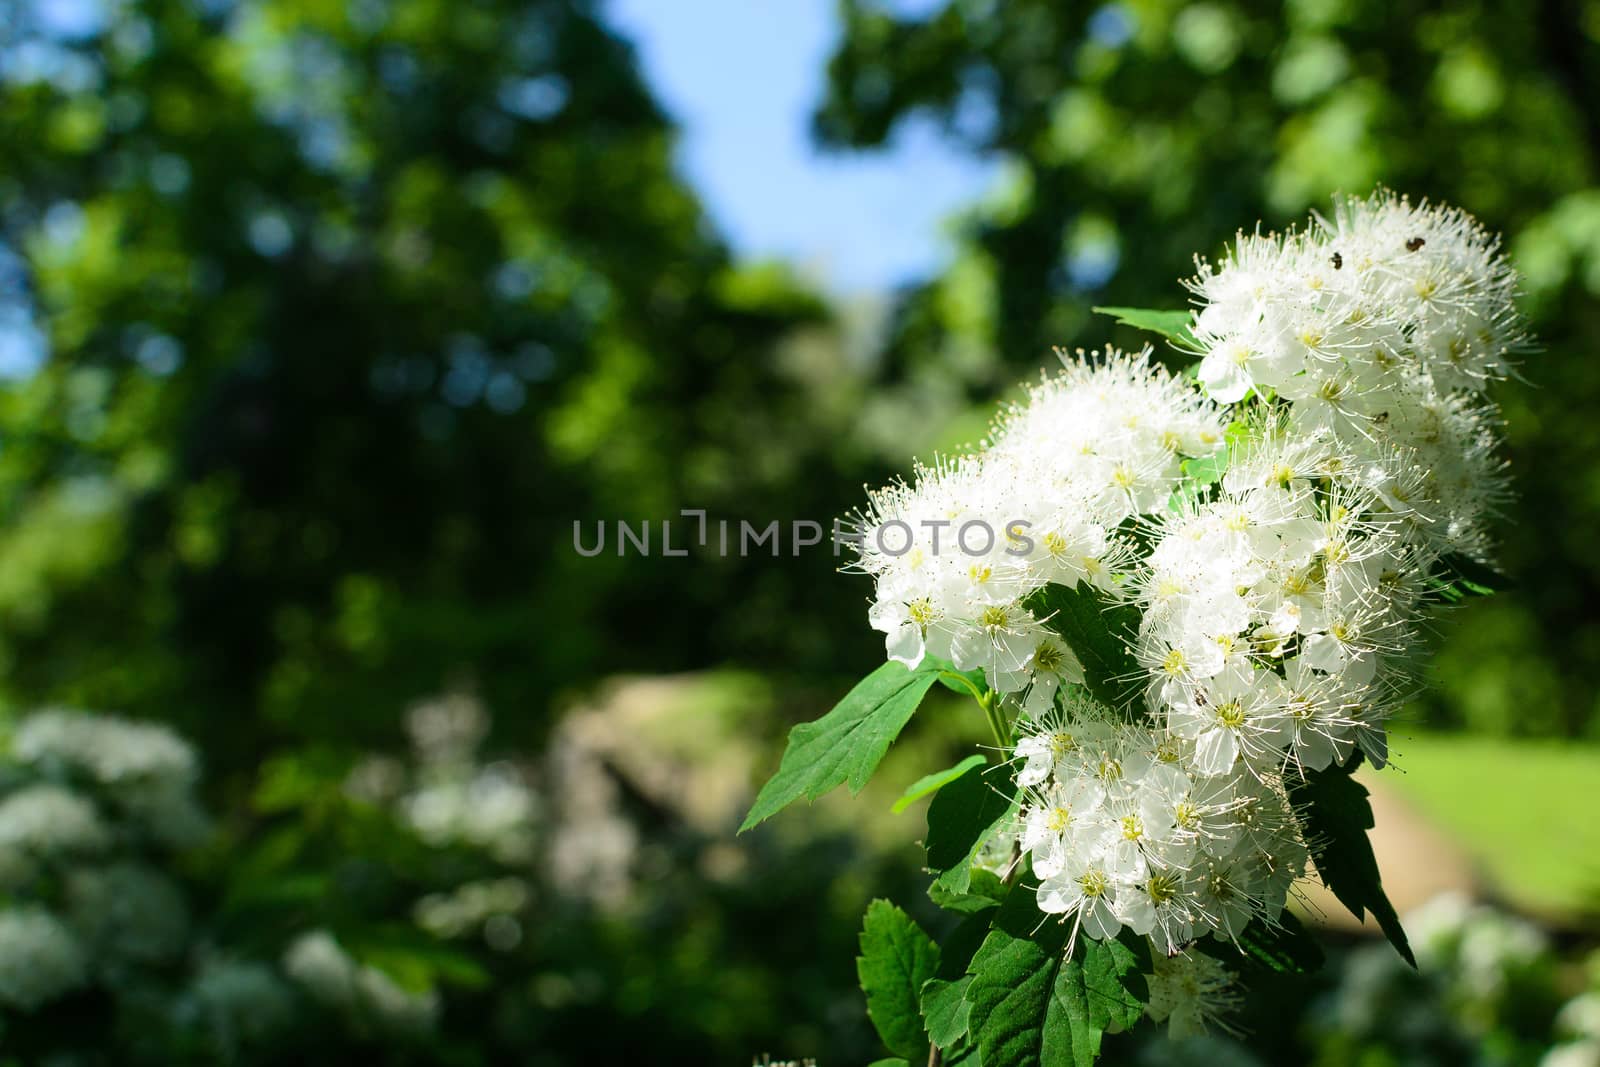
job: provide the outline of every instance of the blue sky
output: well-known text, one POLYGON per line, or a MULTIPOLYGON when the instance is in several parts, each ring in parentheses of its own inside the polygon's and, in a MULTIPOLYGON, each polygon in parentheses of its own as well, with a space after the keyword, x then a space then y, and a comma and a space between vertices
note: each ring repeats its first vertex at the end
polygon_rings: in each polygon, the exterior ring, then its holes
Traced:
MULTIPOLYGON (((683 128, 680 169, 699 192, 723 233, 742 255, 787 258, 814 272, 834 291, 880 290, 935 270, 945 258, 941 221, 982 194, 991 180, 992 167, 961 153, 928 124, 913 125, 889 149, 868 153, 820 154, 809 141, 809 114, 822 93, 826 63, 838 33, 834 0, 611 0, 606 9, 613 24, 634 41, 647 82, 683 128)), ((925 0, 899 0, 900 10, 936 7, 925 0)))

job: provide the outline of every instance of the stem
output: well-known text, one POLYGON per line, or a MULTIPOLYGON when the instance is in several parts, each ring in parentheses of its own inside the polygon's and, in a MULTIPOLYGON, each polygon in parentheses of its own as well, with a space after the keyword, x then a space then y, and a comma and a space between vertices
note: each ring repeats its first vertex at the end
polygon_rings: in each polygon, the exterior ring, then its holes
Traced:
POLYGON ((992 691, 988 691, 978 698, 978 702, 984 713, 994 739, 1002 754, 1009 753, 1012 743, 1010 727, 999 705, 998 695, 992 691))
POLYGON ((996 744, 1002 752, 1009 752, 1012 743, 1009 725, 999 707, 998 694, 986 689, 981 691, 971 683, 969 679, 960 674, 944 670, 940 676, 959 684, 969 692, 982 710, 996 744))

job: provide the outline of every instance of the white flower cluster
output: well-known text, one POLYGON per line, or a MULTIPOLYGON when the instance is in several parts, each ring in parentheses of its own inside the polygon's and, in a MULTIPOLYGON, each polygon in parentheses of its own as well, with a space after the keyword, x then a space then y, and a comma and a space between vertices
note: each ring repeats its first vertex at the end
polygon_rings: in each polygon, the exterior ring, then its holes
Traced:
POLYGON ((1023 705, 1036 713, 1048 707, 1059 685, 1083 680, 1077 657, 1021 602, 1047 583, 1108 585, 1130 559, 1129 546, 1116 532, 1125 519, 1163 507, 1180 480, 1182 458, 1212 455, 1224 445, 1219 410, 1148 357, 1109 350, 1097 357, 1080 359, 1033 388, 1027 402, 1003 413, 986 449, 918 471, 917 479, 875 492, 862 520, 859 567, 876 579, 876 599, 868 615, 873 627, 885 633, 888 657, 915 667, 926 654, 953 661, 961 670, 982 670, 994 691, 1007 694, 1027 692, 1023 705))
MULTIPOLYGON (((1286 780, 1345 761, 1359 748, 1378 766, 1387 758, 1383 721, 1415 685, 1410 660, 1426 595, 1446 567, 1488 559, 1487 521, 1506 489, 1496 456, 1498 413, 1484 393, 1526 343, 1512 300, 1516 281, 1493 238, 1462 212, 1383 194, 1338 202, 1332 218, 1289 236, 1243 236, 1220 266, 1200 265, 1194 333, 1203 354, 1194 385, 1136 356, 1081 358, 1001 418, 987 447, 875 494, 864 524, 860 567, 877 580, 870 622, 886 634, 889 657, 914 666, 927 654, 978 670, 1020 720, 1021 847, 1039 880, 1038 905, 1096 939, 1131 929, 1168 957, 1206 934, 1232 942, 1250 922, 1275 923, 1307 861, 1306 835, 1287 798, 1286 780), (1106 708, 1082 696, 1083 664, 1025 600, 1047 583, 1090 586, 1140 615, 1130 650, 1144 682, 1143 706, 1106 708), (977 551, 960 533, 968 525, 1004 531, 977 551)), ((1225 1003, 1223 971, 1169 963, 1166 988, 1197 991, 1166 1011, 1177 1021, 1225 1003)))
POLYGON ((1482 524, 1505 490, 1494 455, 1498 416, 1482 395, 1489 382, 1504 376, 1527 340, 1513 302, 1516 276, 1499 251, 1499 241, 1464 212, 1381 193, 1365 200, 1339 200, 1333 216, 1302 232, 1281 236, 1240 235, 1230 256, 1218 266, 1203 263, 1191 286, 1201 302, 1194 331, 1206 353, 1198 377, 1210 396, 1223 404, 1270 392, 1292 401, 1291 426, 1296 434, 1328 433, 1357 459, 1386 506, 1412 526, 1413 535, 1443 551, 1485 557, 1489 546, 1482 524))
POLYGON ((31 1011, 48 1002, 82 987, 87 981, 87 962, 80 942, 62 921, 44 909, 32 905, 0 910, 0 1005, 31 1011))
POLYGON ((1376 494, 1349 486, 1338 473, 1348 459, 1324 439, 1273 435, 1244 444, 1215 496, 1165 516, 1148 559, 1131 581, 1143 613, 1136 654, 1151 676, 1148 704, 1174 735, 1193 744, 1190 771, 1202 776, 1230 775, 1241 762, 1259 777, 1278 773, 1286 760, 1304 771, 1346 760, 1357 742, 1380 766, 1386 754, 1381 725, 1408 684, 1403 654, 1411 644, 1429 559, 1426 551, 1405 541, 1402 524, 1376 512, 1376 494))
POLYGON ((158 724, 137 722, 110 715, 90 714, 63 709, 50 709, 31 714, 18 728, 11 742, 11 756, 19 763, 45 775, 76 778, 103 791, 105 797, 148 835, 163 845, 178 847, 195 843, 206 831, 206 820, 192 793, 199 775, 195 750, 172 730, 158 724))
POLYGON ((1208 1024, 1219 1019, 1237 1007, 1241 999, 1234 986, 1235 975, 1215 959, 1200 953, 1183 953, 1169 957, 1157 957, 1154 962, 1154 974, 1149 977, 1149 1002, 1146 1014, 1155 1023, 1167 1022, 1169 1036, 1175 1039, 1191 1038, 1206 1033, 1208 1024))
POLYGON ((164 967, 187 949, 190 930, 188 907, 176 882, 141 857, 149 845, 164 847, 187 841, 204 821, 192 790, 198 772, 193 750, 166 728, 65 710, 49 710, 24 718, 11 738, 0 786, 0 889, 9 903, 0 907, 0 958, 15 965, 0 977, 0 1006, 31 1011, 91 983, 112 990, 137 990, 151 967, 164 967))
POLYGON ((1052 712, 1016 745, 1025 798, 1020 843, 1040 881, 1036 894, 1041 911, 1073 918, 1079 930, 1093 939, 1114 938, 1123 927, 1150 938, 1164 956, 1209 932, 1230 941, 1256 916, 1275 916, 1282 910, 1292 883, 1304 870, 1307 854, 1298 837, 1292 813, 1276 785, 1245 772, 1205 776, 1194 767, 1195 743, 1160 728, 1117 721, 1111 712, 1087 698, 1070 697, 1063 712, 1052 712))
POLYGON ((441 1005, 437 992, 431 989, 417 992, 407 991, 381 970, 362 963, 350 956, 327 930, 315 930, 299 936, 285 951, 283 965, 285 972, 318 1002, 345 1015, 355 1026, 373 1026, 381 1032, 418 1032, 430 1029, 436 1021, 441 1005))

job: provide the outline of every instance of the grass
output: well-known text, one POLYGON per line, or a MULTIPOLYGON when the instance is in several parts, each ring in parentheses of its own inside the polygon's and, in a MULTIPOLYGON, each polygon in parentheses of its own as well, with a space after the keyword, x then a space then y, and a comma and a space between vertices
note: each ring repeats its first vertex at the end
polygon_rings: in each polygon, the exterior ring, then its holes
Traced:
POLYGON ((1397 768, 1376 773, 1364 768, 1363 780, 1388 787, 1445 831, 1488 875, 1494 887, 1511 905, 1566 918, 1600 909, 1600 746, 1573 742, 1514 740, 1478 736, 1412 733, 1392 741, 1397 768))

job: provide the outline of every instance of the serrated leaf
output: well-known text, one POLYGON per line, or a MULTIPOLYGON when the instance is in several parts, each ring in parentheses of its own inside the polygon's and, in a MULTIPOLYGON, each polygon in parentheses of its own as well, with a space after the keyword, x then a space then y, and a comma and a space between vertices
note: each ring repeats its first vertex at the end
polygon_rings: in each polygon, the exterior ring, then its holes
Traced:
POLYGON ((969 975, 956 980, 934 978, 925 983, 920 993, 920 1004, 926 1035, 933 1045, 944 1051, 952 1048, 967 1036, 969 1025, 970 1005, 964 997, 972 980, 969 975))
POLYGON ((1272 971, 1280 973, 1308 974, 1318 971, 1324 963, 1324 954, 1318 942, 1293 913, 1284 910, 1273 925, 1267 925, 1259 919, 1254 920, 1236 935, 1234 943, 1249 959, 1272 971))
POLYGON ((887 900, 878 899, 869 904, 859 941, 861 954, 857 959, 858 980, 867 1000, 867 1013, 885 1046, 893 1053, 911 1060, 925 1059, 928 1050, 918 998, 925 983, 936 976, 941 950, 905 912, 887 900))
POLYGON ((1081 983, 1088 1024, 1095 1032, 1123 1032, 1144 1016, 1144 1002, 1150 998, 1139 963, 1139 957, 1121 941, 1096 941, 1086 937, 1078 945, 1078 955, 1062 964, 1062 978, 1067 982, 1058 982, 1058 990, 1068 984, 1077 994, 1077 985, 1081 983))
POLYGON ((867 1066, 870 1067, 910 1067, 909 1063, 906 1059, 895 1057, 878 1059, 867 1066))
POLYGON ((971 885, 971 864, 985 840, 1018 804, 1015 786, 1008 765, 998 764, 983 769, 971 768, 939 790, 928 809, 928 831, 925 840, 929 869, 939 874, 938 882, 944 890, 957 894, 966 893, 971 885))
POLYGON ((981 754, 976 754, 967 757, 955 765, 942 771, 927 775, 908 786, 901 796, 892 806, 893 813, 899 814, 918 800, 938 790, 961 776, 973 768, 985 765, 988 759, 981 754))
POLYGON ((1183 349, 1191 351, 1198 349, 1199 345, 1192 331, 1193 315, 1190 309, 1172 310, 1143 309, 1123 307, 1093 307, 1094 312, 1111 316, 1121 323, 1142 330, 1159 334, 1183 349))
POLYGON ((1048 923, 1042 942, 1019 937, 999 928, 991 931, 968 968, 971 980, 965 996, 969 1005, 968 1028, 986 1067, 1033 1067, 1042 1063, 1090 1063, 1073 1054, 1070 1060, 1060 1058, 1060 1050, 1072 1050, 1074 1043, 1065 1003, 1054 994, 1063 958, 1061 927, 1048 923), (1046 1061, 1047 1047, 1056 1050, 1046 1061))
POLYGON ((930 899, 940 908, 964 914, 975 914, 999 906, 1006 896, 1008 888, 995 872, 974 868, 969 873, 969 887, 962 891, 955 891, 938 881, 931 884, 928 891, 930 899))
POLYGON ((1089 1067, 1099 1055, 1103 1032, 1130 1028, 1144 1013, 1144 997, 1139 995, 1139 956, 1124 943, 1080 937, 1071 958, 1064 954, 1065 926, 1049 922, 1028 939, 997 927, 992 931, 970 966, 968 1027, 986 1067, 1018 1067, 1067 1063, 1089 1067))
POLYGON ((1073 587, 1051 583, 1030 596, 1025 604, 1050 629, 1068 643, 1084 667, 1085 683, 1092 696, 1114 710, 1126 711, 1141 705, 1146 676, 1130 650, 1141 617, 1137 607, 1115 602, 1085 582, 1073 587))
POLYGON ((924 662, 914 671, 897 662, 889 661, 862 680, 828 713, 815 721, 798 725, 791 731, 778 771, 760 791, 740 830, 741 834, 802 797, 812 800, 844 783, 854 793, 860 791, 937 678, 941 667, 935 662, 924 662))
POLYGON ((1289 797, 1296 810, 1302 813, 1314 863, 1322 881, 1358 920, 1363 918, 1363 911, 1370 911, 1397 952, 1415 969, 1416 963, 1395 909, 1383 891, 1378 866, 1366 833, 1375 823, 1366 788, 1352 777, 1362 758, 1359 749, 1346 764, 1311 772, 1290 782, 1289 797))
MULTIPOLYGON (((1099 1053, 1102 1032, 1126 1030, 1142 1017, 1148 997, 1144 974, 1154 969, 1145 939, 1128 933, 1114 941, 1100 942, 1080 935, 1072 958, 1066 958, 1064 949, 1071 927, 1038 910, 1035 892, 1025 887, 1012 891, 994 917, 994 928, 967 969, 971 974, 992 966, 999 941, 994 935, 1034 945, 1054 970, 1049 982, 1050 1000, 1044 1017, 1037 1021, 1039 1059, 1006 1060, 1017 1063, 1071 1063, 1088 1067, 1099 1053)), ((1020 1019, 995 1019, 975 1008, 968 1022, 986 1065, 995 1051, 1009 1054, 1018 1048, 1020 1019)), ((1028 990, 1019 986, 1022 994, 1009 1000, 1008 1012, 1020 1010, 1028 990)), ((976 982, 969 999, 999 996, 985 991, 985 984, 976 982)), ((1007 976, 998 974, 985 981, 1004 982, 1007 976)), ((1013 973, 1009 979, 1020 984, 1022 975, 1013 973)), ((1025 954, 1019 949, 1009 951, 1018 958, 1025 954)), ((1031 870, 1023 882, 1031 885, 1031 870)))

